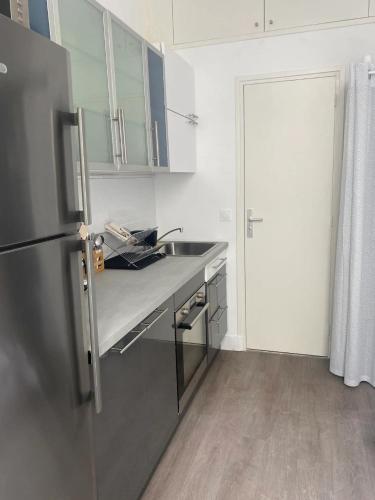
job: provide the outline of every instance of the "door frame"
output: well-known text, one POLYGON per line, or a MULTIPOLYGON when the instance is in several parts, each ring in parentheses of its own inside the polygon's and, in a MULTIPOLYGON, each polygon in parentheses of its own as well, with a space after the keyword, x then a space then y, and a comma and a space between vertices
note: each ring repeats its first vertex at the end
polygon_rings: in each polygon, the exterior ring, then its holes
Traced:
MULTIPOLYGON (((237 333, 241 340, 242 350, 247 350, 246 305, 246 275, 245 252, 246 239, 245 194, 245 142, 244 137, 245 87, 251 84, 291 80, 291 78, 300 79, 331 76, 336 77, 336 92, 334 128, 334 154, 333 177, 332 208, 331 264, 330 283, 330 311, 332 307, 332 298, 335 256, 336 252, 335 246, 336 242, 339 211, 340 190, 343 154, 345 99, 345 86, 346 82, 345 67, 340 65, 327 68, 312 70, 299 70, 277 73, 244 76, 236 78, 236 235, 237 289, 237 333)), ((331 329, 329 324, 329 336, 331 329)))

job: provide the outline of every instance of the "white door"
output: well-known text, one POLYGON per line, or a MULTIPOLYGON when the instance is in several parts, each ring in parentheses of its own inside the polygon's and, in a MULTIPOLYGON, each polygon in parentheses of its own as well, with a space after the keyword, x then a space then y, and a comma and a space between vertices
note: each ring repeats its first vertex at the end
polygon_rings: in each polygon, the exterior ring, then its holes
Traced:
POLYGON ((369 15, 371 16, 375 16, 375 0, 370 0, 370 6, 369 15))
POLYGON ((264 0, 173 0, 174 43, 177 44, 204 41, 215 39, 223 39, 233 37, 239 37, 248 34, 260 32, 264 32, 264 0))
POLYGON ((315 75, 282 79, 267 80, 245 86, 244 99, 245 167, 245 209, 252 209, 252 218, 264 218, 263 222, 253 222, 253 235, 246 234, 245 242, 247 348, 254 349, 315 355, 327 355, 329 326, 333 171, 334 164, 336 75, 329 76, 315 75))
POLYGON ((266 17, 265 21, 266 31, 326 23, 368 17, 368 9, 369 5, 368 0, 291 0, 285 2, 278 0, 265 0, 265 6, 266 17))

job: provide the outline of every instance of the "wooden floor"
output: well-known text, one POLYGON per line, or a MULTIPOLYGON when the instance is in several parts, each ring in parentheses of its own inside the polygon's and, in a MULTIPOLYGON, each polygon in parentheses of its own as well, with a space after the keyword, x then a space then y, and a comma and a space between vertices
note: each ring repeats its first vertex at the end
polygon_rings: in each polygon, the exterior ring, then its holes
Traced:
POLYGON ((375 389, 365 383, 355 390, 345 387, 341 380, 328 372, 328 361, 320 359, 251 352, 221 352, 188 411, 154 475, 142 500, 349 500, 375 500, 375 389))

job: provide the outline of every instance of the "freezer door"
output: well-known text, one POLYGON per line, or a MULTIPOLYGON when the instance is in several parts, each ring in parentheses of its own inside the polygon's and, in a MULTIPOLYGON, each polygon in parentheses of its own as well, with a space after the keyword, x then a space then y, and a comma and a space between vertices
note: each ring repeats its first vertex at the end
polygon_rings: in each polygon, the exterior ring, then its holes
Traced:
POLYGON ((45 38, 24 28, 4 16, 0 15, 0 165, 1 172, 0 195, 2 209, 0 213, 0 247, 31 241, 55 235, 71 233, 76 228, 78 220, 76 178, 73 166, 71 138, 72 128, 69 122, 71 118, 70 76, 67 52, 45 38))
POLYGON ((95 498, 92 459, 90 388, 89 368, 82 330, 80 271, 81 245, 75 235, 7 252, 0 253, 0 382, 0 498, 5 500, 91 500, 95 498))

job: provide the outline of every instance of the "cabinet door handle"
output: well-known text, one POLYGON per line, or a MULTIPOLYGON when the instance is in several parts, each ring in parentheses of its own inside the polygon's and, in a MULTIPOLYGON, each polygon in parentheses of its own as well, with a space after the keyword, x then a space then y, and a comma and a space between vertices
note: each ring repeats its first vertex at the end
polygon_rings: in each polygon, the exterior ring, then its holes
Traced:
POLYGON ((221 310, 221 313, 218 319, 217 320, 218 324, 220 322, 223 315, 228 309, 228 306, 224 307, 220 307, 219 310, 221 310))
POLYGON ((128 342, 126 342, 126 336, 124 345, 114 346, 111 351, 122 355, 142 336, 149 330, 168 312, 168 308, 164 309, 157 309, 151 314, 158 313, 158 315, 155 319, 148 323, 147 321, 141 322, 140 325, 145 325, 145 327, 140 330, 132 330, 128 335, 132 333, 136 335, 128 342))
POLYGON ((217 260, 221 261, 215 266, 212 267, 215 269, 217 269, 223 265, 223 263, 227 261, 227 258, 221 258, 217 260))
POLYGON ((228 306, 224 306, 226 307, 219 307, 213 317, 211 318, 210 323, 220 324, 221 319, 224 313, 228 310, 228 306), (221 313, 217 319, 214 317, 221 313))
POLYGON ((119 131, 120 137, 120 147, 121 159, 121 163, 125 165, 128 164, 128 156, 127 143, 126 132, 125 113, 123 109, 119 107, 118 114, 119 131))
POLYGON ((154 158, 154 163, 156 160, 156 166, 160 167, 160 155, 159 136, 158 121, 154 121, 154 125, 155 141, 155 152, 156 156, 154 158))
POLYGON ((227 274, 223 274, 225 275, 222 275, 221 279, 215 284, 215 287, 218 288, 223 281, 224 281, 227 276, 227 274))
POLYGON ((153 326, 168 312, 168 308, 164 308, 166 309, 157 309, 153 312, 155 313, 158 313, 158 315, 155 319, 150 322, 145 321, 141 322, 141 325, 146 325, 147 329, 149 329, 153 326))

